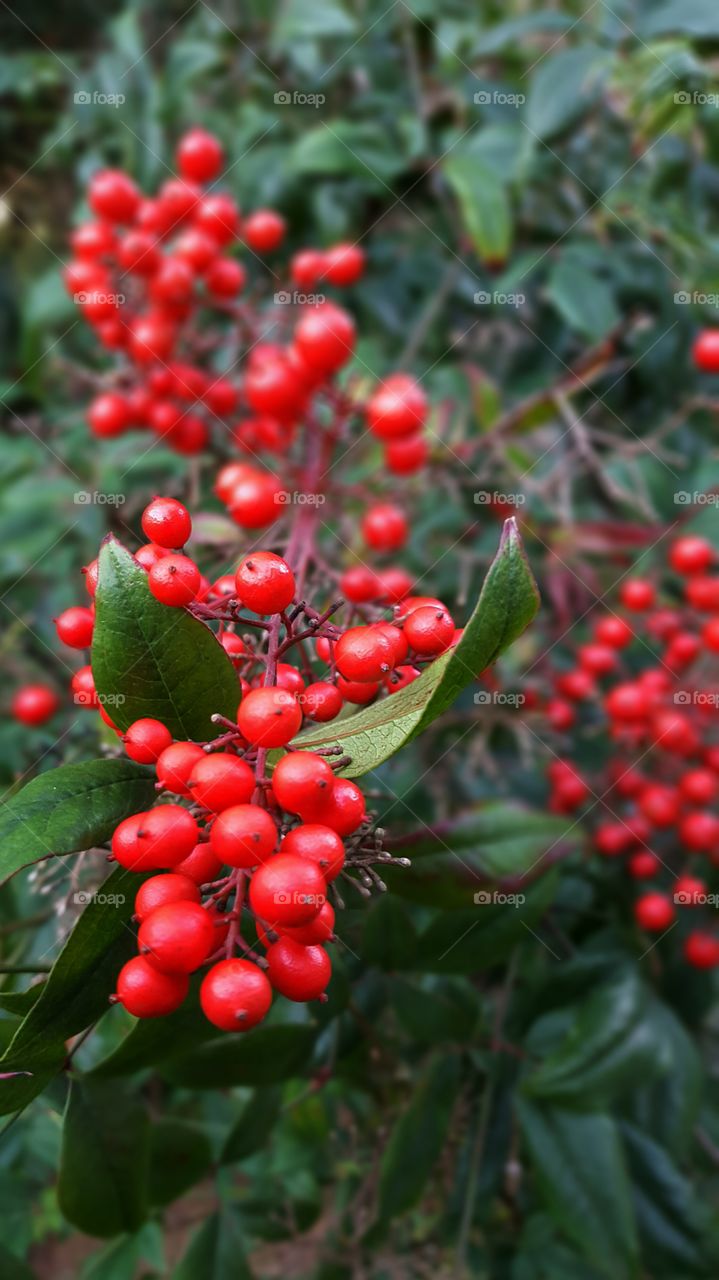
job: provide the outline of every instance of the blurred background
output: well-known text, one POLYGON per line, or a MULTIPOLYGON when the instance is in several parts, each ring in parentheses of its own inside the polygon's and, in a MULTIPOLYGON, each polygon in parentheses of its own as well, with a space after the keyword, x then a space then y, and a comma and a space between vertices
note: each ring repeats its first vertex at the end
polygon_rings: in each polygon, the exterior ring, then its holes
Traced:
MULTIPOLYGON (((271 205, 289 220, 288 251, 350 239, 367 250, 368 271, 347 298, 359 326, 359 367, 416 372, 434 403, 432 472, 408 483, 416 514, 407 566, 419 576, 432 564, 422 589, 467 609, 498 540, 502 518, 516 508, 545 606, 502 670, 506 688, 541 686, 547 649, 561 662, 565 632, 620 575, 678 525, 718 541, 715 504, 694 505, 687 495, 716 490, 717 380, 697 375, 689 355, 697 330, 716 323, 719 288, 719 10, 714 0, 622 0, 573 3, 349 0, 176 4, 35 0, 0 8, 0 603, 4 711, 17 684, 46 677, 66 690, 72 664, 57 643, 52 618, 83 595, 80 573, 109 526, 135 526, 151 492, 211 492, 213 462, 184 459, 133 434, 99 442, 89 435, 85 411, 107 362, 61 282, 70 231, 87 213, 82 191, 99 166, 122 166, 149 192, 170 175, 176 139, 194 123, 217 133, 229 159, 224 182, 246 211, 271 205), (77 493, 123 494, 122 512, 77 493)), ((3 1133, 0 1166, 7 1277, 292 1276, 326 1279, 474 1275, 513 1280, 716 1275, 716 1198, 719 1122, 698 1082, 716 1071, 716 1024, 710 979, 686 989, 683 971, 662 974, 662 996, 640 1000, 626 921, 616 917, 616 883, 581 862, 581 832, 547 809, 542 734, 509 715, 477 718, 472 694, 371 782, 382 821, 406 835, 452 815, 460 829, 387 897, 347 917, 348 950, 329 1006, 312 1015, 313 1043, 285 1064, 254 1063, 240 1078, 190 1064, 157 1076, 144 1061, 131 1087, 158 1130, 154 1187, 144 1210, 128 1212, 125 1230, 103 1246, 58 1207, 62 1086, 57 1084, 3 1133), (525 1145, 512 1120, 512 1093, 524 1054, 540 1053, 573 1026, 597 982, 607 983, 601 1049, 639 1036, 618 1084, 595 1090, 588 1053, 576 1092, 604 1109, 525 1120, 525 1145), (529 914, 492 906, 477 931, 460 864, 520 872, 560 838, 564 864, 529 887, 529 914), (643 1087, 642 1072, 671 1043, 663 1078, 643 1087), (251 1132, 220 1157, 225 1134, 251 1132)), ((98 753, 101 730, 69 712, 65 722, 30 734, 4 714, 0 723, 0 782, 10 788, 30 770, 98 753)), ((0 889, 0 944, 7 963, 52 948, 58 918, 28 879, 0 889), (34 937, 18 949, 17 920, 36 918, 34 937)), ((88 1044, 86 1068, 116 1051, 130 1022, 114 1021, 88 1044)), ((378 456, 352 460, 354 478, 375 478, 378 456)))

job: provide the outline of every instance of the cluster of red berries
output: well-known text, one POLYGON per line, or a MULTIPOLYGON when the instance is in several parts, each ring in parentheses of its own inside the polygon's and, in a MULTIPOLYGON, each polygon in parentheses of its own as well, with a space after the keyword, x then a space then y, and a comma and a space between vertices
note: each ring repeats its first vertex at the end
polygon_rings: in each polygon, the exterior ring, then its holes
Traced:
POLYGON ((681 922, 684 958, 695 968, 719 966, 719 930, 714 922, 719 898, 710 885, 719 864, 719 668, 719 578, 713 546, 701 537, 686 535, 672 542, 663 579, 632 577, 623 582, 618 593, 618 612, 606 612, 595 621, 591 640, 577 649, 577 666, 554 674, 555 695, 544 707, 550 726, 564 734, 576 725, 592 731, 595 747, 605 733, 612 763, 587 778, 565 758, 554 760, 549 769, 552 810, 567 814, 587 808, 597 852, 606 857, 625 857, 628 874, 643 886, 633 908, 640 928, 659 935, 681 922))

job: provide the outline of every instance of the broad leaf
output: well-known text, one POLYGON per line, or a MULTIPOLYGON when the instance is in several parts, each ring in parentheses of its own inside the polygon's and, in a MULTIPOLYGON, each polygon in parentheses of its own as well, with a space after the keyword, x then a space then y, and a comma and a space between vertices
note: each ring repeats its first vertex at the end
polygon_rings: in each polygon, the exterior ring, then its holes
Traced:
POLYGON ((633 1280, 638 1274, 638 1243, 631 1203, 631 1188, 616 1125, 608 1115, 595 1112, 579 1113, 517 1101, 520 1125, 540 1193, 556 1224, 579 1248, 583 1255, 610 1280, 633 1280))
POLYGON ((438 1160, 447 1137, 447 1132, 456 1101, 460 1072, 460 1062, 457 1055, 444 1052, 433 1060, 420 1080, 409 1105, 393 1130, 381 1160, 379 1190, 379 1218, 383 1223, 412 1207, 418 1200, 438 1160))
POLYGON ((509 199, 505 185, 493 170, 469 151, 456 149, 449 154, 442 164, 444 175, 457 198, 464 228, 481 260, 492 264, 505 262, 510 250, 512 235, 512 217, 509 199))
POLYGON ((146 572, 121 544, 111 537, 101 548, 96 598, 96 617, 92 649, 92 665, 96 688, 118 728, 125 729, 138 718, 151 717, 163 721, 175 738, 202 741, 214 737, 213 712, 234 718, 239 700, 238 678, 230 659, 209 628, 185 610, 167 607, 155 599, 149 589, 146 572))
POLYGON ((542 60, 532 78, 526 107, 525 120, 530 131, 542 139, 550 138, 564 130, 595 101, 600 92, 602 83, 609 67, 609 56, 597 46, 585 45, 560 50, 550 54, 542 60))
POLYGON ((458 645, 438 658, 409 686, 333 726, 331 723, 301 734, 292 745, 308 749, 339 744, 352 761, 343 772, 348 777, 359 776, 376 767, 422 731, 454 702, 458 694, 498 657, 527 627, 538 607, 538 594, 513 517, 506 521, 499 549, 486 577, 479 599, 458 645))
POLYGON ((302 1073, 308 1062, 317 1036, 317 1028, 301 1025, 279 1025, 259 1028, 244 1036, 225 1036, 198 1046, 195 1050, 160 1065, 161 1074, 173 1083, 191 1088, 219 1088, 237 1085, 253 1085, 274 1084, 302 1073))
POLYGON ((148 1068, 169 1057, 178 1055, 194 1047, 202 1041, 216 1035, 215 1030, 204 1016, 200 1008, 197 993, 203 974, 195 976, 191 985, 190 993, 179 1008, 170 1015, 157 1019, 138 1019, 123 1040, 104 1058, 95 1066, 90 1074, 94 1077, 109 1078, 126 1075, 148 1068))
POLYGON ((710 1260, 704 1254, 704 1225, 700 1205, 691 1182, 684 1176, 671 1157, 654 1139, 628 1123, 622 1122, 621 1129, 629 1168, 632 1176, 634 1205, 646 1263, 656 1274, 686 1276, 716 1274, 716 1255, 713 1269, 710 1260))
POLYGON ((173 1280, 229 1280, 254 1280, 245 1256, 244 1244, 239 1217, 232 1207, 226 1206, 209 1218, 193 1236, 186 1254, 173 1274, 173 1280))
POLYGON ((383 895, 374 902, 367 913, 364 926, 362 945, 362 954, 365 961, 390 972, 414 967, 417 947, 417 935, 411 918, 405 906, 393 897, 383 895))
POLYGON ((169 1204, 187 1191, 207 1173, 212 1162, 212 1147, 201 1125, 170 1117, 162 1119, 152 1126, 150 1132, 150 1153, 148 1195, 150 1204, 161 1207, 169 1204))
POLYGON ((246 1158, 264 1146, 280 1114, 282 1099, 282 1090, 279 1086, 259 1087, 254 1093, 230 1131, 228 1135, 220 1157, 221 1163, 234 1163, 246 1158))
POLYGON ((50 855, 63 855, 102 845, 110 839, 118 823, 131 814, 147 808, 156 798, 152 771, 129 760, 108 760, 61 766, 38 776, 0 806, 0 879, 5 879, 27 864, 50 855))
POLYGON ((58 1201, 62 1212, 69 1222, 88 1234, 103 1237, 134 1231, 144 1222, 147 1212, 147 1178, 149 1143, 149 1131, 146 1113, 136 1100, 125 1095, 116 1086, 79 1077, 72 1082, 64 1122, 58 1193, 58 1201))
POLYGON ((642 37, 646 38, 674 33, 683 35, 715 39, 719 37, 719 11, 714 0, 665 0, 665 3, 648 6, 639 28, 642 37))
POLYGON ((598 341, 604 337, 619 323, 621 316, 611 286, 604 278, 582 261, 580 255, 570 251, 561 255, 552 269, 547 283, 546 294, 568 326, 592 342, 598 341))
POLYGON ((555 896, 557 883, 556 870, 543 876, 534 883, 515 893, 504 892, 498 897, 488 890, 479 890, 473 907, 464 911, 440 912, 419 938, 415 969, 430 973, 471 974, 502 963, 519 942, 531 943, 538 928, 539 922, 555 896))

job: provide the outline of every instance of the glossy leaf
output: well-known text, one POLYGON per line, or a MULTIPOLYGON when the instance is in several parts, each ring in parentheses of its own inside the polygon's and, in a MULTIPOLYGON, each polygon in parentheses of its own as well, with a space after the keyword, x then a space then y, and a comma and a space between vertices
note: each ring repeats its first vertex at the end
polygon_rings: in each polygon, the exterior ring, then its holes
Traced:
POLYGON ((232 1208, 226 1207, 211 1216, 199 1229, 193 1237, 186 1253, 173 1274, 173 1280, 226 1280, 229 1276, 234 1280, 252 1280, 252 1274, 245 1257, 244 1244, 238 1215, 232 1208))
POLYGON ((670 1155, 648 1134, 623 1121, 621 1129, 633 1185, 633 1196, 638 1227, 644 1248, 643 1253, 649 1268, 656 1269, 656 1274, 682 1276, 706 1276, 716 1272, 717 1256, 712 1259, 704 1252, 705 1227, 694 1188, 677 1166, 670 1155))
POLYGON ((150 594, 146 572, 120 543, 111 537, 100 550, 92 665, 96 687, 118 728, 126 729, 137 718, 148 717, 160 719, 177 739, 209 740, 215 732, 210 717, 215 712, 234 718, 239 700, 237 675, 226 653, 208 627, 185 610, 164 606, 150 594))
POLYGON ((136 1100, 124 1094, 115 1086, 80 1077, 73 1080, 65 1114, 58 1191, 58 1201, 62 1212, 69 1222, 88 1234, 103 1237, 134 1231, 144 1222, 147 1211, 147 1180, 149 1131, 146 1113, 136 1100))

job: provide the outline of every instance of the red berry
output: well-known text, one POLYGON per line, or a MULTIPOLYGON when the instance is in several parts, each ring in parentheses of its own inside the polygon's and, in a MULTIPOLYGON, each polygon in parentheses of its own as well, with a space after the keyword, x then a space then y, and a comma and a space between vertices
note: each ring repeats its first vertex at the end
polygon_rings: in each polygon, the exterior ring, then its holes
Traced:
POLYGON ((702 805, 710 803, 716 796, 719 789, 719 784, 715 774, 710 768, 695 768, 684 774, 679 780, 679 787, 682 798, 691 803, 702 805))
POLYGON ((313 288, 317 283, 323 271, 325 263, 325 256, 321 252, 309 249, 301 251, 292 258, 290 265, 290 274, 292 282, 297 285, 299 289, 308 290, 313 288))
POLYGON ((173 607, 185 607, 195 599, 200 589, 201 583, 200 571, 191 559, 181 555, 169 555, 157 562, 149 571, 148 580, 150 590, 154 597, 163 604, 173 607))
POLYGON ((99 706, 99 701, 96 690, 91 666, 85 665, 75 672, 72 678, 70 687, 75 705, 95 709, 99 706))
POLYGON ((636 842, 632 832, 622 821, 604 823, 598 827, 595 833, 595 844, 597 849, 603 856, 612 857, 622 854, 636 842))
POLYGON ((189 982, 186 974, 169 974, 160 971, 143 956, 136 956, 127 962, 120 971, 117 982, 117 999, 132 1016, 143 1018, 169 1015, 180 1006, 187 995, 189 982))
POLYGON ((271 858, 254 872, 250 884, 249 896, 250 904, 256 916, 268 922, 270 927, 299 926, 307 923, 317 915, 326 900, 326 881, 316 863, 308 859, 283 852, 271 858))
POLYGON ((586 671, 595 676, 600 676, 608 674, 616 668, 618 660, 615 649, 607 645, 595 643, 590 643, 578 647, 577 655, 580 666, 586 671))
POLYGON ((135 901, 135 915, 141 923, 155 910, 172 902, 187 901, 199 903, 201 899, 198 885, 191 878, 174 872, 152 877, 143 883, 137 893, 135 901))
POLYGON ((215 938, 213 919, 209 912, 195 901, 178 900, 159 907, 144 919, 138 932, 138 943, 141 951, 154 966, 164 972, 189 974, 198 968, 207 958, 213 949, 215 938))
POLYGON ((161 547, 170 549, 184 546, 190 536, 192 525, 189 513, 182 503, 172 498, 158 497, 152 500, 145 509, 141 520, 143 531, 150 541, 161 547))
POLYGON ((239 210, 235 201, 226 193, 214 193, 202 197, 195 206, 194 223, 213 237, 219 246, 226 246, 238 237, 240 223, 239 210))
POLYGON ((281 852, 308 858, 317 863, 328 883, 334 880, 343 868, 345 860, 344 844, 338 833, 330 827, 321 823, 309 822, 296 827, 285 836, 281 845, 281 852))
POLYGON ((656 594, 653 585, 645 579, 628 579, 621 584, 619 592, 620 601, 626 607, 635 611, 644 611, 653 607, 655 603, 656 594))
POLYGON ((680 807, 679 798, 675 788, 660 784, 646 786, 637 799, 642 813, 654 827, 665 828, 673 825, 678 820, 680 807))
POLYGON ((322 305, 306 310, 296 326, 294 338, 297 349, 310 367, 323 375, 330 375, 343 366, 352 356, 355 340, 355 326, 348 313, 329 302, 322 305))
POLYGON ((344 572, 340 578, 339 587, 342 595, 354 603, 368 603, 377 599, 379 594, 379 583, 377 577, 371 569, 363 565, 356 565, 344 572))
POLYGON ((205 754, 199 745, 191 742, 177 742, 165 748, 157 759, 156 768, 158 780, 164 789, 183 796, 189 795, 188 779, 199 761, 205 759, 205 754))
POLYGON ((335 914, 333 907, 329 902, 325 902, 319 913, 309 924, 293 928, 286 927, 282 929, 282 936, 289 938, 305 947, 322 944, 331 940, 334 932, 335 914))
POLYGON ((237 594, 243 605, 253 612, 262 615, 283 612, 295 597, 295 581, 293 573, 286 561, 274 553, 260 551, 244 558, 238 567, 235 580, 237 594))
POLYGON ((392 504, 377 504, 368 510, 362 520, 361 526, 362 536, 369 547, 381 552, 388 552, 400 550, 406 543, 409 531, 406 518, 401 510, 392 504))
POLYGON ((347 680, 361 683, 378 681, 395 665, 393 643, 377 626, 350 628, 340 637, 335 646, 335 659, 341 675, 347 680))
POLYGON ((385 460, 388 470, 394 474, 399 475, 413 474, 422 468, 427 462, 429 458, 429 445, 423 436, 416 434, 389 441, 385 449, 385 460))
POLYGON ((87 222, 79 226, 71 233, 70 241, 73 252, 79 258, 93 261, 107 256, 113 253, 115 248, 115 235, 113 229, 105 223, 99 222, 87 222))
POLYGON ((649 851, 642 850, 633 854, 629 860, 628 867, 631 875, 635 878, 650 878, 656 874, 661 868, 661 864, 657 856, 649 851))
POLYGON ((88 190, 88 203, 95 214, 112 222, 128 223, 132 221, 138 209, 141 197, 136 185, 127 174, 119 170, 106 169, 96 173, 91 179, 88 190))
POLYGON ((227 503, 230 515, 241 527, 254 529, 270 524, 281 514, 284 504, 284 492, 281 484, 277 478, 269 473, 248 467, 243 467, 244 474, 232 488, 227 499, 227 503))
POLYGON ((719 329, 705 329, 698 334, 693 346, 692 353, 695 366, 702 372, 715 373, 719 372, 719 329))
POLYGON ((29 726, 38 726, 43 724, 55 714, 60 705, 60 701, 54 690, 47 685, 39 684, 29 684, 18 689, 11 700, 11 714, 18 721, 29 726))
POLYGON ((638 683, 626 682, 615 686, 606 697, 605 704, 606 712, 611 719, 623 722, 641 720, 648 714, 651 708, 650 701, 646 690, 638 683))
POLYGON ((684 815, 679 824, 679 839, 689 850, 701 852, 711 852, 719 841, 719 816, 704 810, 697 810, 684 815))
POLYGON ((598 620, 594 628, 594 634, 597 641, 612 648, 621 649, 627 646, 633 638, 632 627, 623 619, 612 615, 608 615, 598 620))
POLYGON ((127 869, 138 872, 173 869, 191 853, 198 841, 198 827, 196 821, 187 810, 178 805, 168 804, 127 818, 117 826, 112 839, 112 853, 119 864, 127 869))
POLYGON ((292 693, 297 696, 300 702, 303 701, 299 697, 304 691, 305 685, 301 674, 296 668, 286 663, 278 663, 276 671, 276 686, 292 693))
POLYGON ((273 210, 258 210, 246 218, 243 225, 243 237, 248 246, 255 252, 262 254, 270 252, 279 247, 285 235, 286 225, 284 218, 273 210))
POLYGON ((566 731, 574 725, 576 718, 576 712, 571 703, 555 697, 547 703, 546 712, 548 721, 552 728, 560 732, 566 731))
POLYGON ((341 711, 343 704, 343 698, 336 686, 324 681, 318 681, 307 686, 301 697, 302 706, 306 716, 316 722, 323 723, 333 720, 341 711))
POLYGON ((413 586, 413 580, 407 572, 400 568, 389 568, 378 572, 379 594, 378 598, 391 604, 398 604, 407 597, 413 586))
POLYGON ((187 785, 192 798, 200 805, 216 813, 237 805, 246 805, 251 800, 255 785, 255 778, 252 770, 246 762, 238 757, 225 753, 207 755, 203 753, 203 757, 194 765, 187 785))
POLYGON ((127 401, 123 396, 115 392, 106 392, 96 397, 91 403, 88 410, 88 424, 93 434, 101 438, 108 438, 116 436, 125 431, 130 424, 130 418, 127 401))
POLYGON ((449 613, 444 609, 438 609, 432 606, 425 606, 412 611, 404 623, 404 634, 411 648, 417 653, 427 656, 431 656, 443 651, 453 642, 455 625, 449 613))
POLYGON ((353 833, 366 819, 365 801, 361 791, 352 781, 342 778, 335 778, 331 796, 323 807, 319 822, 332 828, 335 832, 344 837, 353 833))
POLYGON ((63 611, 55 621, 58 637, 65 644, 72 648, 81 649, 89 647, 92 641, 94 622, 94 615, 92 609, 82 606, 76 606, 63 611))
POLYGON ((324 252, 321 270, 323 279, 336 286, 348 286, 357 282, 364 273, 365 263, 365 256, 363 251, 357 244, 343 243, 338 243, 324 252))
POLYGON ((699 969, 710 969, 719 965, 719 940, 711 934, 699 931, 694 931, 686 939, 684 945, 684 955, 688 963, 693 967, 699 969))
POLYGON ((662 932, 670 926, 675 917, 675 908, 670 898, 659 892, 651 891, 636 901, 635 908, 635 917, 640 927, 650 932, 662 932))
POLYGON ((287 937, 282 937, 268 948, 267 955, 269 980, 274 989, 292 1001, 301 1002, 317 999, 325 990, 331 978, 331 961, 322 946, 304 946, 287 937))
POLYGON ((343 700, 356 705, 365 705, 372 701, 380 689, 380 683, 371 681, 349 681, 340 675, 337 679, 337 687, 343 700))
POLYGON ((366 408, 368 428, 378 438, 386 441, 405 436, 415 435, 423 426, 427 415, 427 403, 425 394, 415 379, 408 375, 399 373, 388 377, 368 400, 366 408))
POLYGON ((214 821, 211 832, 210 845, 213 852, 224 864, 239 868, 253 867, 269 858, 276 846, 278 835, 276 824, 268 812, 256 804, 242 803, 224 809, 214 821))
POLYGON ((197 845, 188 856, 176 865, 175 871, 180 874, 189 878, 199 885, 209 884, 218 878, 222 869, 222 864, 211 849, 209 842, 204 842, 197 845))
POLYGON ((669 563, 676 572, 685 575, 705 572, 712 564, 714 560, 714 550, 710 543, 702 537, 691 535, 687 535, 679 538, 672 544, 669 553, 669 563))
POLYGON ((205 275, 205 285, 211 295, 219 299, 233 298, 242 291, 245 286, 247 277, 243 265, 232 258, 218 258, 210 264, 205 275))
POLYGON ((334 773, 326 761, 310 752, 297 751, 288 753, 277 763, 272 778, 272 789, 278 804, 284 809, 301 817, 306 821, 311 820, 320 810, 334 783, 334 773))
POLYGON ((689 577, 685 587, 685 593, 688 603, 698 610, 704 612, 719 612, 719 576, 697 575, 689 577))
POLYGON ((266 976, 256 964, 237 958, 230 958, 214 964, 204 977, 200 991, 200 1003, 204 1014, 212 1024, 222 1030, 231 1031, 247 1031, 263 1020, 269 1010, 272 1000, 272 988, 266 976))
POLYGON ((276 687, 266 687, 250 691, 239 706, 237 722, 242 735, 251 745, 269 749, 284 746, 298 733, 302 722, 302 712, 294 695, 287 691, 276 687))
POLYGON ((707 888, 705 883, 697 877, 685 874, 677 878, 674 883, 673 891, 675 905, 692 906, 700 905, 705 902, 707 894, 707 888))
POLYGON ((134 761, 144 764, 156 763, 162 753, 172 742, 172 735, 165 725, 156 719, 144 718, 133 722, 127 730, 123 738, 126 754, 134 761))

